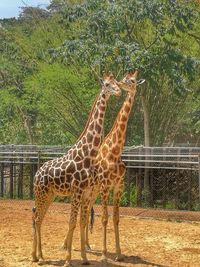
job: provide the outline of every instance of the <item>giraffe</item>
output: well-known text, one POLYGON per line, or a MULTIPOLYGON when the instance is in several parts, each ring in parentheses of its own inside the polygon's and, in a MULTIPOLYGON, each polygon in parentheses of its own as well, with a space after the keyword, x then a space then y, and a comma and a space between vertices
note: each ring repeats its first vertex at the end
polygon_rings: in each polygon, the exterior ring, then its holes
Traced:
MULTIPOLYGON (((65 243, 67 251, 66 261, 64 266, 71 266, 71 253, 73 234, 75 228, 79 209, 84 191, 86 191, 94 185, 93 176, 92 163, 97 154, 101 142, 104 119, 108 100, 111 95, 120 96, 121 90, 118 85, 112 74, 104 76, 100 92, 97 96, 92 108, 87 122, 85 128, 75 144, 71 148, 63 157, 51 160, 43 164, 36 173, 34 182, 35 206, 33 209, 33 238, 32 261, 43 261, 43 258, 41 242, 41 225, 48 208, 56 196, 71 196, 71 209, 68 232, 67 234, 65 243)), ((83 265, 88 263, 85 250, 85 234, 81 233, 81 254, 83 265)), ((80 219, 80 224, 81 232, 84 228, 82 224, 87 223, 80 219)))
MULTIPOLYGON (((106 231, 108 220, 108 213, 107 208, 109 193, 113 188, 113 221, 115 234, 115 238, 116 260, 118 261, 123 260, 123 256, 121 253, 119 238, 119 204, 121 197, 123 191, 124 185, 125 165, 121 159, 121 155, 122 151, 125 141, 127 125, 131 109, 133 105, 136 92, 136 86, 143 83, 145 80, 142 79, 138 81, 136 80, 138 72, 136 72, 127 74, 121 82, 119 83, 120 87, 128 91, 128 94, 120 110, 114 123, 112 128, 109 133, 105 138, 99 150, 96 158, 94 163, 96 175, 95 178, 95 185, 93 189, 92 196, 90 202, 90 210, 93 205, 95 201, 98 194, 100 193, 101 198, 102 210, 103 241, 102 261, 107 261, 106 255, 107 251, 106 242, 106 231)), ((86 247, 90 249, 88 238, 88 215, 87 219, 86 236, 86 247)))

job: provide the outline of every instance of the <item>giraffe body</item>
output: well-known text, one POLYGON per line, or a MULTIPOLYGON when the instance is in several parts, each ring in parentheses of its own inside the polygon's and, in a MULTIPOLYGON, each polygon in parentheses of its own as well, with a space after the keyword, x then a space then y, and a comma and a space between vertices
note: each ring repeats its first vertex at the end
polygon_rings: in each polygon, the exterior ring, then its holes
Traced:
MULTIPOLYGON (((102 260, 106 260, 107 247, 106 246, 106 230, 108 219, 108 213, 107 209, 109 194, 112 189, 113 191, 113 221, 115 233, 115 239, 116 253, 117 255, 116 260, 122 260, 123 258, 121 252, 119 238, 119 205, 121 197, 124 187, 124 177, 126 169, 125 165, 121 159, 121 154, 124 146, 126 134, 127 125, 131 109, 133 105, 136 92, 136 81, 137 71, 133 74, 128 74, 124 79, 124 83, 122 80, 121 86, 128 90, 128 94, 119 112, 112 128, 109 134, 105 138, 99 150, 96 158, 94 163, 96 176, 95 177, 95 183, 92 197, 90 203, 90 207, 92 207, 99 193, 101 197, 102 209, 103 243, 102 260), (126 81, 128 83, 126 86, 126 81)), ((90 248, 88 240, 88 227, 86 233, 86 247, 90 248)))
MULTIPOLYGON (((105 87, 104 85, 95 102, 87 123, 85 129, 76 143, 64 156, 47 162, 38 170, 35 176, 34 186, 35 198, 35 207, 33 210, 33 223, 34 227, 33 238, 33 248, 32 255, 33 261, 43 260, 41 241, 41 225, 46 212, 49 206, 56 196, 71 196, 71 212, 69 222, 69 228, 64 245, 67 250, 67 254, 65 266, 71 266, 71 253, 73 234, 76 224, 79 208, 83 200, 84 192, 90 191, 94 184, 93 162, 98 152, 99 147, 101 143, 103 124, 108 99, 111 94, 120 95, 120 90, 115 79, 111 75, 104 81, 105 87)), ((80 223, 81 229, 81 254, 84 264, 88 263, 85 250, 85 236, 82 232, 85 228, 86 222, 82 217, 82 208, 81 210, 81 218, 80 223)), ((88 202, 88 206, 82 205, 87 212, 89 204, 88 202)))

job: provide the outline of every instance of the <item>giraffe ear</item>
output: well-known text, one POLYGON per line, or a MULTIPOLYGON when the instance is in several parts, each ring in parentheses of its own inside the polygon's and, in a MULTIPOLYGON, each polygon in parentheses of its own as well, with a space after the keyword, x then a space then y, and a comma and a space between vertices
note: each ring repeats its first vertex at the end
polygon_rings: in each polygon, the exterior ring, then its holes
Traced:
POLYGON ((141 79, 137 81, 137 85, 140 85, 144 83, 145 81, 145 79, 141 79))
POLYGON ((114 77, 114 76, 110 71, 109 73, 109 78, 113 79, 114 77))
POLYGON ((103 75, 103 80, 107 78, 109 75, 108 73, 104 72, 103 75))
POLYGON ((126 75, 129 75, 127 74, 132 75, 136 72, 134 70, 130 70, 126 75))

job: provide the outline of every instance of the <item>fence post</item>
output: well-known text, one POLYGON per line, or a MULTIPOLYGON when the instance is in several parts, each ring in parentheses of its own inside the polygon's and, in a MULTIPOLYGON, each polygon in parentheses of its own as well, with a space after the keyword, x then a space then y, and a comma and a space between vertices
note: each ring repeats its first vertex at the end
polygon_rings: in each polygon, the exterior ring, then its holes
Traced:
POLYGON ((18 183, 18 198, 22 198, 23 200, 23 163, 19 163, 19 168, 18 183))
POLYGON ((141 168, 139 169, 137 169, 136 176, 136 206, 138 207, 142 207, 142 189, 141 176, 142 176, 141 172, 141 168))
POLYGON ((4 163, 1 163, 1 197, 4 197, 4 163))
POLYGON ((191 175, 189 175, 188 180, 188 190, 189 188, 188 193, 188 210, 192 210, 192 197, 191 193, 192 189, 192 179, 191 175))
POLYGON ((12 200, 13 196, 13 162, 11 162, 10 165, 10 197, 12 200))
MULTIPOLYGON (((128 194, 127 205, 130 206, 130 201, 131 203, 130 197, 131 187, 130 189, 131 183, 131 168, 126 168, 126 175, 125 173, 126 179, 126 189, 128 194)), ((128 163, 129 165, 130 156, 128 158, 128 163)))
POLYGON ((38 164, 37 162, 38 166, 38 170, 40 167, 40 151, 38 151, 38 164))
POLYGON ((149 161, 149 157, 145 156, 147 155, 151 152, 148 151, 150 151, 150 147, 146 147, 144 148, 144 152, 145 158, 144 156, 145 161, 144 168, 144 197, 145 205, 149 207, 150 205, 150 174, 149 169, 150 171, 149 167, 150 165, 149 161))
POLYGON ((10 198, 13 199, 13 191, 14 187, 13 182, 14 184, 13 169, 13 144, 11 147, 11 153, 12 155, 10 161, 10 198))
MULTIPOLYGON (((139 168, 137 174, 136 179, 137 183, 136 181, 137 185, 137 207, 142 207, 143 192, 142 191, 142 168, 139 168)), ((141 148, 139 148, 139 160, 141 161, 141 148)), ((139 163, 141 164, 141 162, 139 163)))
MULTIPOLYGON (((180 176, 180 164, 178 164, 177 177, 175 178, 177 182, 176 185, 176 191, 175 204, 175 208, 178 209, 180 208, 180 199, 179 201, 180 193, 180 185, 181 181, 180 176)), ((177 156, 177 161, 180 161, 181 150, 179 149, 177 150, 178 158, 177 156)))
POLYGON ((30 187, 29 194, 30 199, 34 198, 33 197, 33 185, 34 175, 33 171, 34 173, 33 168, 33 163, 31 163, 30 166, 30 182, 29 189, 30 187))
POLYGON ((200 201, 200 154, 198 154, 198 161, 199 165, 198 163, 199 169, 199 203, 200 201))
MULTIPOLYGON (((162 184, 163 188, 162 193, 162 206, 165 210, 167 202, 167 178, 168 178, 166 174, 166 172, 164 176, 163 174, 162 180, 162 184)), ((169 153, 168 152, 166 148, 164 148, 163 151, 164 154, 163 158, 164 162, 166 160, 166 156, 165 155, 169 153)))

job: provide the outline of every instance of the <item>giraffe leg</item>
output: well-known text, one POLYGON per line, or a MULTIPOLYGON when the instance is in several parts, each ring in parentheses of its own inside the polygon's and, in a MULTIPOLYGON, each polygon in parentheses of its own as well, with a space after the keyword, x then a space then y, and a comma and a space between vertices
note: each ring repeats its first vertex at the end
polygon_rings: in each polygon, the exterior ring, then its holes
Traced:
POLYGON ((123 259, 123 255, 121 253, 120 243, 119 236, 119 205, 121 197, 123 190, 124 189, 120 186, 119 188, 115 188, 114 190, 113 211, 113 222, 115 235, 115 239, 116 255, 116 261, 122 261, 123 259))
POLYGON ((37 262, 38 260, 36 252, 37 252, 37 238, 35 224, 35 213, 36 209, 35 206, 32 210, 33 214, 33 219, 32 217, 33 225, 33 240, 32 255, 32 260, 33 262, 37 262))
POLYGON ((108 191, 104 189, 103 195, 101 192, 102 209, 102 219, 103 235, 103 245, 102 256, 101 260, 104 262, 108 261, 107 260, 107 255, 106 257, 107 251, 106 241, 107 237, 107 231, 108 215, 108 211, 107 207, 108 203, 109 191, 108 191))
POLYGON ((85 234, 87 222, 88 221, 89 207, 90 199, 87 197, 86 196, 87 192, 83 197, 81 205, 80 221, 80 225, 81 243, 81 250, 82 264, 84 265, 88 265, 89 263, 88 259, 87 258, 86 251, 85 246, 86 248, 86 236, 85 234))
POLYGON ((63 246, 62 244, 62 249, 67 250, 67 234, 64 239, 63 246))
MULTIPOLYGON (((92 212, 92 208, 94 204, 98 194, 98 191, 94 191, 92 194, 91 200, 90 201, 88 213, 87 218, 85 233, 85 240, 86 246, 85 244, 86 250, 89 250, 90 252, 91 248, 89 244, 89 220, 90 212, 92 212)), ((94 210, 93 211, 94 213, 94 210)))
POLYGON ((33 246, 32 257, 32 261, 43 261, 43 257, 41 241, 41 225, 45 215, 48 209, 54 198, 54 194, 49 192, 49 194, 47 193, 44 194, 44 193, 37 194, 36 192, 35 196, 36 200, 35 201, 35 207, 33 210, 34 214, 33 219, 33 246))
POLYGON ((88 212, 86 225, 85 232, 85 249, 89 251, 91 251, 91 248, 89 242, 89 217, 93 215, 89 214, 92 212, 93 206, 94 205, 90 205, 88 212))
POLYGON ((91 251, 91 248, 89 242, 89 219, 91 210, 91 206, 90 204, 88 211, 87 218, 85 219, 87 219, 86 223, 85 232, 85 247, 86 251, 91 251))
POLYGON ((69 224, 68 232, 66 236, 64 241, 64 245, 66 246, 67 253, 66 257, 66 261, 64 265, 64 267, 68 267, 72 266, 71 262, 71 258, 72 242, 74 230, 76 226, 77 218, 78 213, 80 205, 81 194, 80 192, 75 194, 74 194, 72 198, 71 206, 71 210, 69 224))
POLYGON ((89 230, 88 232, 89 224, 88 226, 89 222, 89 214, 88 216, 86 225, 85 234, 85 248, 87 251, 91 251, 91 248, 89 242, 89 236, 88 234, 89 230))

